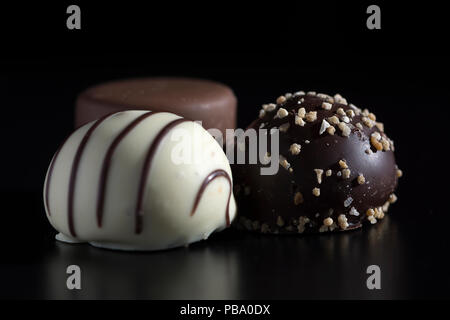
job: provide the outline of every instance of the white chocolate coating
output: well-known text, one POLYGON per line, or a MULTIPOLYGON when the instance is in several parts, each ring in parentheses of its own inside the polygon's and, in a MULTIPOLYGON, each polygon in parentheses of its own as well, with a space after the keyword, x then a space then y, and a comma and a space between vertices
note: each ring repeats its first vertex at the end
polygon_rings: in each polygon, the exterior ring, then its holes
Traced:
POLYGON ((68 138, 54 157, 47 173, 44 188, 44 203, 48 218, 53 227, 60 232, 56 239, 68 242, 88 242, 95 246, 123 250, 158 250, 181 246, 207 238, 213 232, 224 228, 235 218, 236 206, 232 191, 231 170, 225 154, 213 137, 197 123, 179 120, 161 136, 162 129, 181 117, 166 112, 154 113, 147 111, 123 111, 87 124, 79 128, 68 138), (108 151, 111 155, 105 180, 103 201, 100 196, 101 174, 104 170, 108 151), (188 157, 182 164, 173 160, 179 154, 203 157, 197 161, 188 157), (138 121, 113 148, 113 143, 124 129, 134 122, 138 121), (156 148, 150 161, 147 154, 154 143, 156 148), (104 202, 101 218, 99 218, 99 202, 104 202), (140 189, 142 194, 141 211, 138 207, 140 189), (70 213, 70 194, 72 194, 72 209, 70 213), (145 167, 146 162, 150 163, 146 172, 145 167), (220 175, 212 176, 218 169, 220 175))

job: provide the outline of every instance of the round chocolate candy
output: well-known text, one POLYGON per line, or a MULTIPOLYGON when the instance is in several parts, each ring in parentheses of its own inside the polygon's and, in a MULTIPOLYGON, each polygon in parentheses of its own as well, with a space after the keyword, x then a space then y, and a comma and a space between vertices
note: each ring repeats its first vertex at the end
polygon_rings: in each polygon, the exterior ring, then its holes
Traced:
MULTIPOLYGON (((249 129, 268 129, 267 138, 270 149, 270 136, 274 129, 279 129, 279 171, 274 175, 261 175, 261 168, 268 165, 258 164, 233 165, 233 170, 240 216, 238 224, 248 229, 265 233, 300 233, 348 230, 361 227, 364 221, 373 224, 384 217, 390 204, 396 201, 394 193, 401 172, 395 162, 393 141, 388 138, 384 132, 383 124, 377 121, 375 115, 366 109, 362 110, 351 104, 338 94, 334 96, 312 92, 305 93, 301 91, 294 94, 288 94, 279 97, 275 103, 263 105, 258 119, 251 124, 249 129)), ((267 153, 266 157, 272 160, 274 155, 267 153)), ((249 149, 247 140, 246 154, 249 149)), ((265 139, 263 135, 257 139, 265 139)))
POLYGON ((234 129, 236 125, 236 110, 237 100, 232 90, 225 85, 214 81, 188 78, 154 77, 156 78, 137 78, 108 82, 89 88, 80 94, 76 102, 75 119, 75 126, 78 127, 112 112, 134 109, 171 112, 191 120, 200 121, 205 129, 218 128, 225 137, 225 128, 234 129))
POLYGON ((181 246, 207 238, 213 232, 227 227, 235 216, 236 207, 232 191, 231 171, 226 155, 211 135, 198 124, 167 112, 140 111, 126 111, 104 116, 79 128, 66 140, 55 154, 48 170, 44 186, 44 203, 48 220, 59 233, 56 239, 67 242, 88 242, 95 246, 113 249, 130 250, 158 250, 181 246))

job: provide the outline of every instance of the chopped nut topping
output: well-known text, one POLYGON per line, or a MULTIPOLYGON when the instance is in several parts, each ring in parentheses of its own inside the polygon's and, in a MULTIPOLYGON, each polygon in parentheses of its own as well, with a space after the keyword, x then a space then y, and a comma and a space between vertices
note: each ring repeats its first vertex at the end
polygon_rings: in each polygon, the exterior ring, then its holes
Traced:
POLYGON ((287 123, 285 123, 281 125, 280 125, 279 129, 281 132, 285 132, 289 129, 290 125, 288 121, 287 123))
POLYGON ((337 103, 344 104, 346 105, 347 103, 346 99, 344 98, 339 94, 335 94, 334 97, 335 102, 337 103))
POLYGON ((375 122, 367 117, 362 117, 361 119, 364 125, 370 128, 372 128, 374 126, 375 122))
POLYGON ((284 157, 280 155, 280 165, 284 167, 287 171, 290 167, 290 164, 284 157))
POLYGON ((332 104, 327 102, 323 102, 321 107, 326 110, 331 110, 332 106, 332 104))
POLYGON ((347 221, 347 219, 345 215, 344 214, 340 214, 338 217, 338 223, 340 228, 345 230, 349 225, 347 221))
POLYGON ((377 219, 372 215, 367 218, 370 223, 373 224, 377 223, 377 219))
POLYGON ((303 203, 304 199, 302 193, 300 192, 296 192, 294 196, 294 203, 295 205, 299 205, 299 204, 303 203))
POLYGON ((314 171, 315 171, 318 183, 321 184, 322 180, 322 178, 323 170, 321 169, 314 169, 314 171))
POLYGON ((334 125, 338 125, 340 122, 339 118, 337 116, 333 116, 328 118, 328 122, 334 125))
POLYGON ((336 130, 333 126, 331 126, 327 128, 327 133, 331 135, 335 135, 334 134, 336 130))
POLYGON ((279 227, 283 227, 285 223, 284 222, 283 218, 280 216, 277 217, 277 222, 276 222, 279 227))
POLYGON ((375 211, 371 208, 366 211, 366 214, 369 218, 369 216, 373 216, 375 213, 375 211))
POLYGON ((389 200, 388 202, 387 200, 384 205, 382 207, 383 212, 387 213, 386 212, 388 211, 390 204, 389 200))
POLYGON ((390 144, 388 140, 383 137, 381 139, 381 143, 383 147, 383 150, 386 151, 390 150, 390 144))
POLYGON ((348 167, 348 166, 345 160, 341 159, 343 160, 339 160, 339 162, 338 162, 340 167, 343 169, 349 168, 348 167))
POLYGON ((371 143, 371 144, 375 149, 379 151, 383 150, 383 146, 381 142, 378 141, 381 137, 379 133, 378 132, 373 132, 370 139, 371 143))
POLYGON ((344 207, 346 207, 351 206, 349 205, 353 202, 353 198, 352 197, 348 197, 344 202, 344 207))
POLYGON ((333 223, 333 219, 330 217, 326 218, 323 220, 323 225, 327 226, 328 227, 332 225, 333 223))
POLYGON ((316 92, 314 91, 310 91, 306 93, 306 95, 311 96, 315 96, 316 94, 316 92))
POLYGON ((358 184, 360 184, 360 185, 365 183, 365 178, 363 174, 359 174, 359 177, 358 175, 357 180, 358 184))
POLYGON ((290 147, 289 151, 290 151, 292 155, 298 155, 300 153, 301 149, 301 145, 299 144, 293 143, 290 147))
POLYGON ((361 109, 355 106, 354 104, 350 103, 349 106, 354 110, 356 115, 360 115, 361 113, 361 109))
POLYGON ((375 126, 382 132, 384 132, 384 124, 380 122, 375 122, 375 126))
POLYGON ((265 112, 270 112, 276 109, 276 105, 272 103, 268 104, 265 104, 262 106, 263 110, 267 111, 265 112))
POLYGON ((346 114, 343 108, 341 108, 341 107, 337 109, 336 112, 337 114, 341 116, 345 116, 346 114))
POLYGON ((259 118, 263 118, 265 116, 266 112, 264 109, 261 109, 259 113, 259 118))
POLYGON ((338 126, 338 127, 342 132, 342 136, 347 137, 350 135, 351 131, 350 127, 347 126, 344 122, 340 122, 338 126))
POLYGON ((397 200, 397 196, 395 194, 391 194, 389 197, 388 201, 391 203, 395 203, 397 200))
POLYGON ((316 120, 317 120, 317 112, 315 111, 311 111, 309 112, 305 115, 305 117, 307 122, 312 122, 316 120))
POLYGON ((276 117, 281 118, 279 119, 286 117, 288 115, 288 111, 286 109, 282 108, 280 108, 277 112, 276 117))
POLYGON ((315 195, 317 197, 321 196, 320 195, 320 189, 316 187, 315 188, 314 187, 312 191, 313 195, 315 195))
POLYGON ((284 95, 286 99, 288 99, 292 97, 292 93, 287 93, 284 95))
POLYGON ((369 113, 368 116, 368 118, 374 121, 376 120, 376 118, 375 114, 371 113, 369 113))
POLYGON ((343 169, 342 172, 342 178, 344 179, 348 179, 350 177, 351 173, 350 169, 343 169))
POLYGON ((298 91, 294 93, 295 98, 296 97, 301 95, 305 95, 305 92, 303 91, 298 91))
POLYGON ((326 172, 326 176, 331 176, 332 174, 332 170, 330 169, 329 168, 326 172))
POLYGON ((304 118, 306 114, 306 111, 304 107, 301 108, 300 107, 297 113, 300 118, 304 118))
POLYGON ((311 142, 309 140, 305 140, 305 143, 308 144, 311 142))
POLYGON ((341 118, 344 123, 349 123, 350 121, 349 117, 345 116, 341 116, 343 117, 341 118))
POLYGON ((381 207, 377 208, 375 208, 374 211, 374 216, 376 219, 380 219, 384 218, 384 212, 383 212, 381 207))
POLYGON ((326 129, 330 127, 330 124, 324 119, 323 119, 319 133, 319 135, 323 134, 324 133, 326 129))
POLYGON ((402 177, 403 175, 403 174, 402 170, 398 169, 397 168, 396 174, 398 178, 402 177))
POLYGON ((300 126, 304 126, 305 124, 305 123, 302 118, 297 115, 295 117, 295 124, 300 126))
POLYGON ((354 216, 358 216, 361 214, 354 208, 356 207, 352 207, 349 212, 349 214, 354 216))
POLYGON ((362 127, 361 123, 357 122, 359 123, 355 123, 357 124, 355 125, 358 129, 363 130, 363 125, 362 127))
POLYGON ((286 97, 282 96, 279 96, 276 100, 276 102, 277 104, 281 104, 285 102, 286 101, 286 97))
POLYGON ((350 109, 346 111, 346 115, 351 118, 353 118, 355 116, 355 112, 352 110, 350 109))
POLYGON ((369 113, 369 111, 366 107, 362 112, 362 115, 366 117, 368 117, 369 113))
POLYGON ((339 177, 343 176, 342 175, 342 172, 341 171, 337 171, 336 175, 339 177))

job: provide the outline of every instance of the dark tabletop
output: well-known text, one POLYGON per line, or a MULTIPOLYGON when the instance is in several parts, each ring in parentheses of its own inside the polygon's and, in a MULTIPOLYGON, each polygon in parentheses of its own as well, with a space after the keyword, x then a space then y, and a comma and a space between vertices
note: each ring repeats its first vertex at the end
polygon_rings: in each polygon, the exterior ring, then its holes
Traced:
POLYGON ((375 225, 358 230, 344 233, 298 236, 283 236, 254 234, 231 229, 214 235, 208 240, 185 247, 166 251, 143 253, 119 252, 94 248, 87 244, 71 245, 53 241, 54 230, 37 214, 40 198, 35 195, 24 207, 29 207, 33 216, 29 221, 29 227, 13 237, 14 249, 3 255, 0 278, 2 285, 1 296, 11 298, 66 299, 322 299, 373 299, 450 297, 447 289, 450 284, 446 255, 448 248, 446 218, 433 229, 424 227, 424 217, 433 218, 440 217, 438 212, 413 212, 407 204, 408 199, 401 199, 393 206, 384 220, 375 225), (81 290, 69 291, 66 286, 66 268, 74 263, 81 268, 81 290), (378 265, 381 270, 381 290, 367 290, 366 281, 369 276, 366 272, 368 265, 378 265))

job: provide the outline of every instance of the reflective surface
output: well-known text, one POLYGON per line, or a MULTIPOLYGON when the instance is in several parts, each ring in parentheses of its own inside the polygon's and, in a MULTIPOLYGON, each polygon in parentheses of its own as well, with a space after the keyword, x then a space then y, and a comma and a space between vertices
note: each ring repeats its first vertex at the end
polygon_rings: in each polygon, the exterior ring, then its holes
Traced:
POLYGON ((345 233, 302 236, 283 236, 254 234, 232 230, 213 235, 209 240, 186 247, 161 252, 139 253, 117 252, 95 248, 86 244, 70 245, 56 242, 51 239, 52 230, 42 234, 41 241, 18 243, 22 250, 16 250, 10 260, 2 264, 2 296, 16 298, 73 299, 289 299, 343 299, 435 297, 449 297, 446 288, 449 284, 448 265, 444 255, 447 243, 444 223, 434 231, 422 229, 419 219, 401 217, 401 203, 392 207, 391 212, 396 214, 373 226, 345 233), (73 264, 79 265, 81 269, 82 289, 71 291, 66 289, 66 267, 73 264), (368 290, 366 286, 366 268, 373 263, 381 268, 381 290, 368 290))

